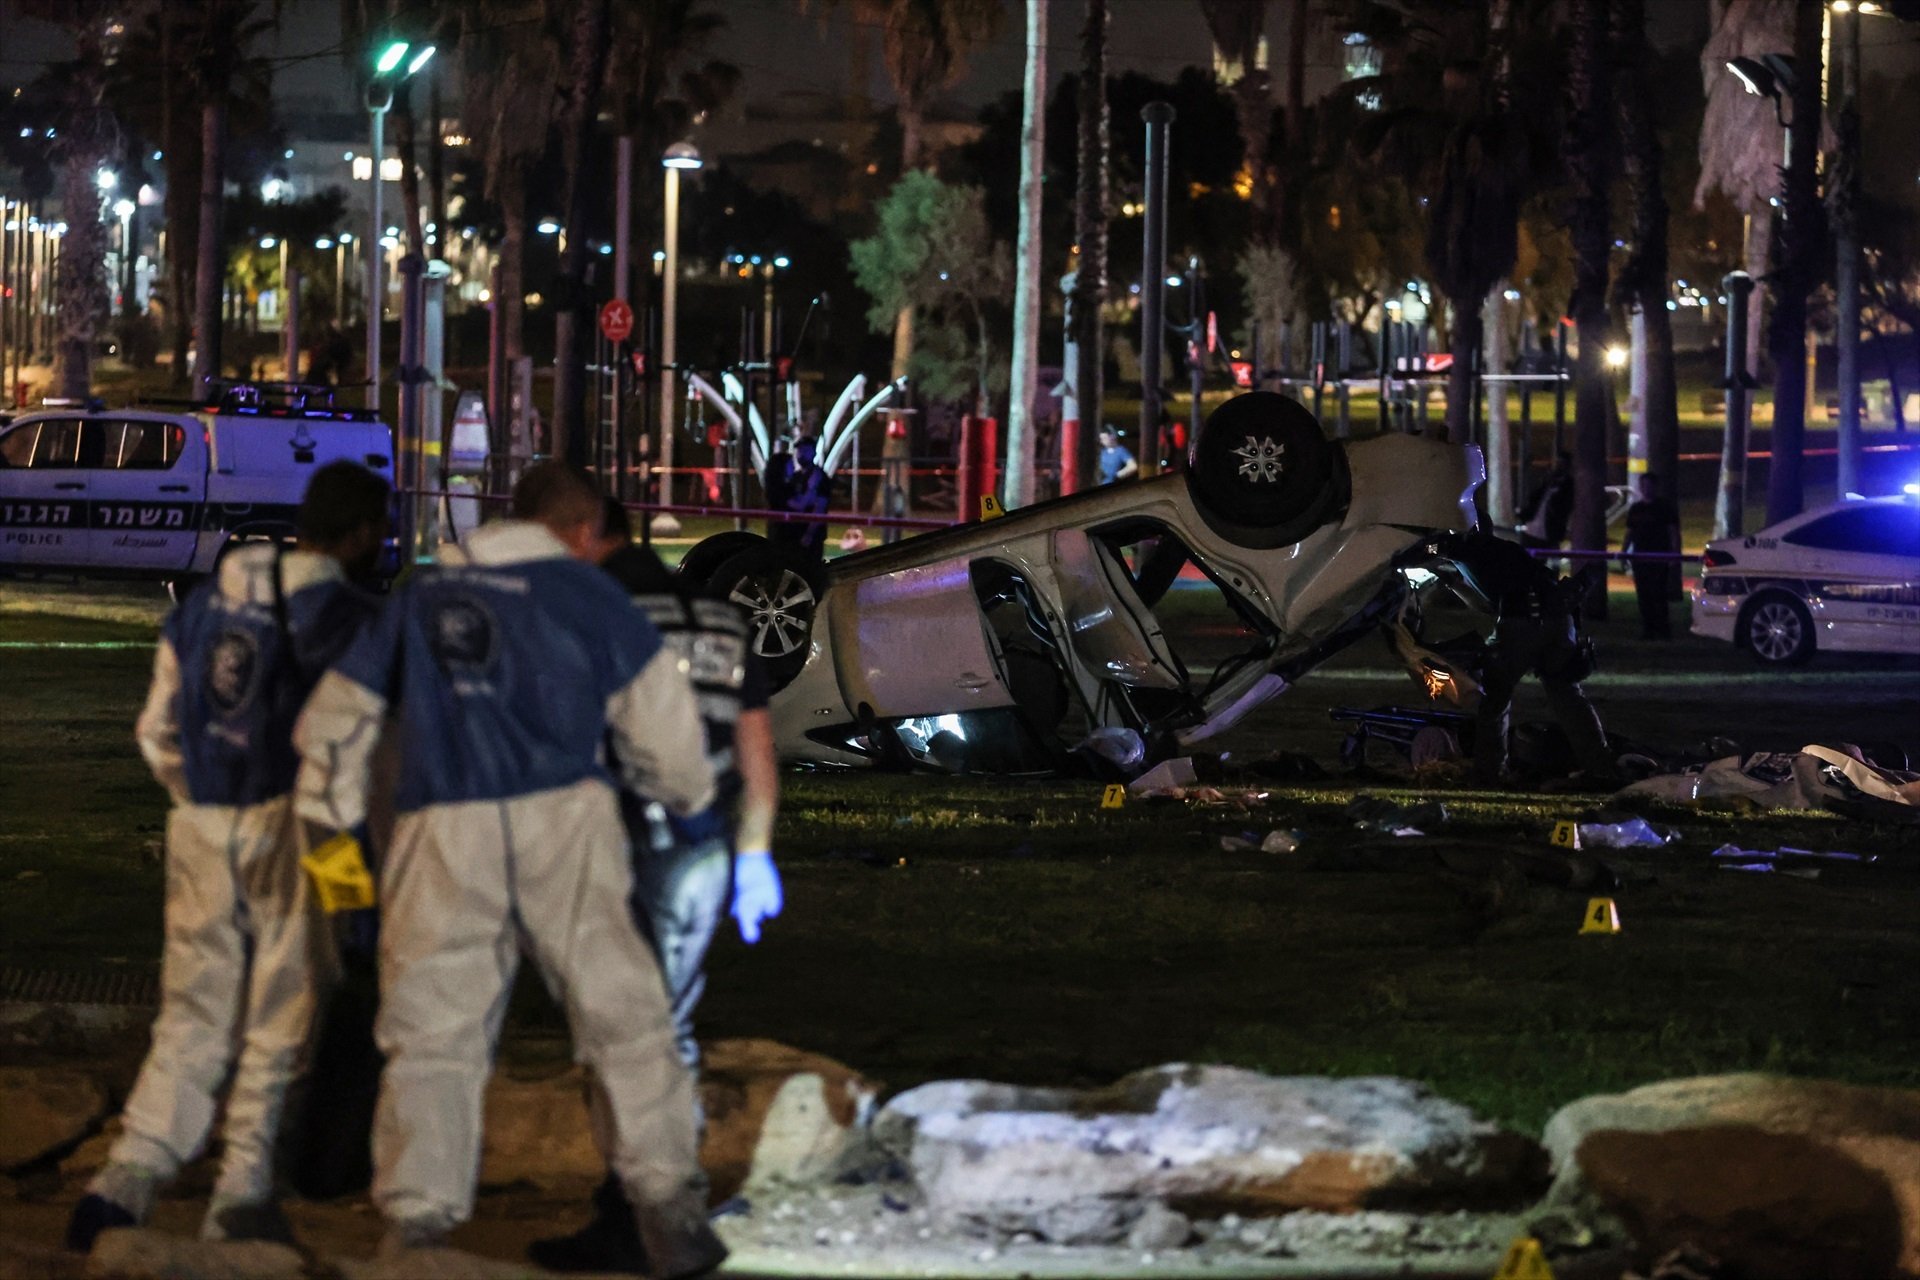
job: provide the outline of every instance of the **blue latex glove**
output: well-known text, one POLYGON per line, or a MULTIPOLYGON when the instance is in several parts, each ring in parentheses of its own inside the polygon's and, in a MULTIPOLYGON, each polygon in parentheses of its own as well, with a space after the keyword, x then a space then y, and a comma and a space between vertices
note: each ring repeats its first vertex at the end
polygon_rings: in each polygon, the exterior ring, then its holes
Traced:
POLYGON ((763 850, 746 850, 738 853, 734 860, 733 896, 730 910, 737 923, 742 940, 751 945, 759 940, 763 921, 779 915, 783 904, 782 884, 770 852, 763 850))

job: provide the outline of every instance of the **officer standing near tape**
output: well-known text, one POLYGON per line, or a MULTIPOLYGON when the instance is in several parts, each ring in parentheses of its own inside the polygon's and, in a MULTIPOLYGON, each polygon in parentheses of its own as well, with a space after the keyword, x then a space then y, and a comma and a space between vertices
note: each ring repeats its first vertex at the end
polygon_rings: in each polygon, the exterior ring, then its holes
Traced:
POLYGON ((167 874, 162 1002, 149 1053, 123 1112, 123 1132, 68 1224, 67 1245, 85 1253, 103 1229, 145 1222, 157 1191, 205 1146, 225 1087, 224 1153, 202 1233, 207 1240, 291 1239, 275 1193, 274 1154, 285 1099, 311 1032, 326 944, 300 863, 301 843, 291 800, 298 762, 291 740, 295 720, 316 682, 374 614, 376 601, 349 581, 370 574, 387 534, 389 489, 384 480, 356 464, 336 461, 316 470, 296 516, 297 546, 284 554, 271 543, 244 544, 223 558, 212 581, 191 592, 163 625, 149 695, 135 731, 143 756, 174 801, 167 825, 167 874))
MULTIPOLYGON (((705 728, 707 753, 719 781, 717 798, 709 808, 688 818, 675 818, 656 801, 625 791, 620 798, 635 860, 637 919, 654 948, 671 1005, 679 1056, 696 1074, 700 1058, 692 1017, 705 988, 704 961, 723 914, 730 909, 744 941, 755 943, 765 920, 781 913, 783 889, 770 852, 779 785, 764 670, 750 649, 747 623, 738 606, 692 592, 669 572, 650 548, 634 543, 626 510, 608 498, 597 557, 602 569, 624 588, 688 664, 705 728)), ((644 1271, 645 1256, 620 1184, 611 1176, 594 1194, 595 1218, 577 1234, 534 1242, 530 1255, 537 1264, 558 1271, 644 1271)))
POLYGON ((634 871, 602 747, 623 784, 686 816, 712 803, 714 778, 686 665, 611 579, 587 563, 602 530, 601 498, 583 472, 553 462, 531 467, 514 488, 511 517, 470 533, 461 563, 418 571, 396 593, 379 620, 319 684, 295 735, 304 760, 297 797, 302 815, 340 830, 352 829, 364 816, 370 746, 390 705, 397 714, 401 745, 394 838, 382 869, 381 1004, 375 1033, 387 1058, 374 1130, 374 1200, 390 1226, 382 1252, 437 1247, 471 1212, 480 1157, 483 1091, 523 941, 567 1016, 577 1054, 595 1078, 603 1108, 595 1131, 632 1209, 650 1275, 667 1280, 705 1274, 727 1255, 706 1221, 706 1185, 697 1161, 692 1078, 674 1050, 673 1025, 658 967, 629 910, 634 871))

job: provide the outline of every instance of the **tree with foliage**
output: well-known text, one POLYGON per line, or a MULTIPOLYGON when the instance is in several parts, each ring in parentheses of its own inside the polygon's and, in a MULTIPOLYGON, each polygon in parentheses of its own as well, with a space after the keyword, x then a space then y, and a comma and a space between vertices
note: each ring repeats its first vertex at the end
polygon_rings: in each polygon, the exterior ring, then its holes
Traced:
POLYGON ((915 352, 909 374, 933 397, 945 399, 972 398, 975 414, 990 416, 994 393, 1005 385, 1005 352, 994 342, 995 323, 1004 313, 1012 267, 1007 246, 989 234, 982 189, 950 185, 924 170, 905 173, 878 208, 875 234, 849 246, 855 283, 873 300, 867 316, 876 333, 888 332, 901 310, 915 314, 924 342, 915 352))

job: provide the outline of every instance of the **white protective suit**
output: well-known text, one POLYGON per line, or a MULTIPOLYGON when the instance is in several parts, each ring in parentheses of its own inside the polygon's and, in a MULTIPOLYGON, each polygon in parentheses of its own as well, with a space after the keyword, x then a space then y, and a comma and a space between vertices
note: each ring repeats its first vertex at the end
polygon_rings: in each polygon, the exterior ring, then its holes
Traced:
POLYGON ((374 601, 348 585, 336 561, 314 552, 292 551, 282 558, 278 599, 272 582, 277 549, 262 543, 226 556, 213 583, 188 596, 162 628, 148 700, 135 730, 142 753, 175 802, 168 820, 162 999, 149 1053, 123 1112, 124 1131, 95 1190, 143 1219, 154 1189, 200 1153, 212 1129, 221 1090, 228 1080, 222 1164, 213 1205, 263 1203, 273 1198, 273 1150, 285 1097, 307 1045, 330 945, 311 904, 290 797, 297 763, 291 744, 292 726, 310 688, 373 613, 374 601))
POLYGON ((660 973, 628 910, 633 874, 603 742, 623 783, 685 814, 708 804, 715 785, 685 668, 617 586, 538 525, 507 520, 474 531, 457 562, 418 572, 394 594, 381 618, 320 684, 298 726, 300 815, 342 830, 363 820, 369 750, 390 712, 400 734, 395 836, 380 873, 382 1002, 375 1034, 387 1058, 374 1132, 375 1202, 404 1239, 430 1239, 470 1216, 480 1156, 483 1092, 523 942, 568 1018, 577 1055, 603 1087, 612 1116, 602 1152, 623 1183, 655 1262, 672 1272, 683 1242, 705 1233, 705 1185, 697 1161, 692 1080, 678 1059, 660 973))

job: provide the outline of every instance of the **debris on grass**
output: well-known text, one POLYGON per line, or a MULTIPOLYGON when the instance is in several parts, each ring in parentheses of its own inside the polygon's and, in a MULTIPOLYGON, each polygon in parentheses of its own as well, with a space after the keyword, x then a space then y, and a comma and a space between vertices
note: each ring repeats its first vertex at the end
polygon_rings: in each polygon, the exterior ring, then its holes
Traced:
POLYGON ((1400 837, 1419 837, 1446 824, 1449 815, 1442 802, 1430 800, 1403 803, 1376 796, 1363 794, 1355 797, 1346 807, 1344 815, 1356 828, 1367 833, 1400 837))
POLYGON ((1678 841, 1681 835, 1675 828, 1658 827, 1638 817, 1610 823, 1577 823, 1580 847, 1619 849, 1646 847, 1659 847, 1678 841))

